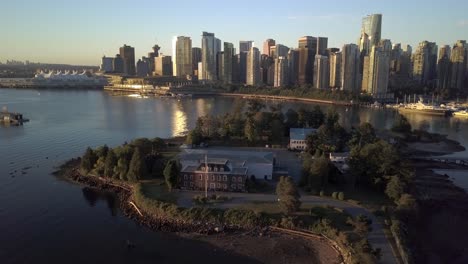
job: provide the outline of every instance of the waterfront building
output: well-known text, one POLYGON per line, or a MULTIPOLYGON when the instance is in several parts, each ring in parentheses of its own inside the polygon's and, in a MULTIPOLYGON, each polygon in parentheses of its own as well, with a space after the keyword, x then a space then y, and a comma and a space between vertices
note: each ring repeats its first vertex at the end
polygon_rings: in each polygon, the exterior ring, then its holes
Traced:
POLYGON ((167 56, 161 55, 157 57, 155 57, 155 70, 154 75, 163 76, 171 76, 173 75, 172 68, 173 70, 172 60, 171 56, 167 56))
POLYGON ((239 41, 239 50, 240 54, 242 52, 249 52, 252 47, 253 47, 253 43, 255 42, 251 41, 239 41))
POLYGON ((221 51, 221 41, 215 37, 215 33, 203 32, 202 35, 202 66, 203 64, 201 75, 199 75, 199 79, 204 80, 213 81, 217 79, 217 73, 216 58, 217 54, 221 51))
POLYGON ((192 41, 190 37, 178 36, 173 38, 173 75, 177 77, 185 77, 189 76, 193 74, 192 61, 192 41))
POLYGON ((329 82, 330 78, 329 71, 329 60, 327 56, 320 55, 316 55, 315 57, 314 68, 314 87, 318 89, 328 89, 329 87, 329 82))
POLYGON ((437 88, 444 89, 448 89, 452 87, 450 87, 451 81, 451 49, 449 45, 445 45, 440 48, 439 51, 437 67, 437 88))
POLYGON ((299 85, 312 84, 313 82, 314 66, 315 56, 317 52, 317 38, 309 36, 304 36, 299 39, 298 44, 298 50, 299 54, 298 63, 298 81, 297 79, 299 85))
POLYGON ((241 83, 245 84, 247 81, 247 58, 248 52, 240 52, 238 56, 239 73, 239 77, 238 78, 240 83, 241 83))
POLYGON ((363 77, 362 89, 376 98, 386 98, 389 79, 391 50, 392 46, 390 40, 381 40, 378 45, 372 47, 369 56, 365 56, 364 71, 365 77, 363 77))
POLYGON ((248 53, 247 54, 247 73, 246 77, 247 79, 246 81, 247 85, 256 86, 260 85, 261 84, 260 63, 260 52, 258 48, 252 47, 248 53))
POLYGON ((194 76, 198 76, 200 71, 199 71, 198 67, 198 63, 201 62, 202 58, 202 53, 201 48, 197 47, 193 47, 192 50, 192 64, 193 74, 194 76))
MULTIPOLYGON (((368 47, 368 53, 372 47, 378 45, 381 39, 382 16, 382 14, 370 14, 372 15, 368 15, 362 19, 361 36, 361 38, 366 46, 368 47), (367 40, 364 40, 365 35, 367 35, 367 40), (369 43, 366 43, 368 39, 369 43)), ((360 49, 361 50, 366 47, 362 46, 360 49)))
POLYGON ((124 73, 124 61, 120 54, 116 54, 116 56, 113 61, 113 72, 116 73, 124 73))
POLYGON ((412 56, 413 74, 414 79, 422 84, 426 84, 430 81, 434 80, 436 77, 437 50, 437 45, 433 42, 423 41, 419 45, 416 51, 412 56))
POLYGON ((140 59, 137 61, 136 68, 136 73, 138 77, 146 77, 150 75, 150 65, 148 64, 148 60, 146 57, 142 57, 142 59, 140 59))
POLYGON ((289 71, 289 83, 290 85, 294 85, 298 84, 298 78, 299 58, 299 53, 298 49, 291 49, 290 51, 289 49, 288 56, 287 56, 289 67, 288 65, 289 71))
POLYGON ((135 49, 132 47, 125 44, 124 45, 124 46, 120 48, 120 55, 122 58, 124 62, 124 69, 123 73, 128 76, 133 76, 136 74, 135 63, 135 49))
POLYGON ((334 52, 330 52, 329 54, 330 74, 330 87, 333 88, 341 88, 341 76, 342 52, 336 51, 334 52))
POLYGON ((274 59, 265 54, 261 54, 260 65, 261 82, 264 84, 270 85, 272 86, 274 82, 274 59))
POLYGON ((155 58, 159 56, 159 52, 160 48, 158 45, 155 45, 152 47, 153 51, 148 53, 147 60, 147 61, 149 65, 149 69, 150 73, 153 73, 155 71, 155 67, 154 62, 155 64, 155 58))
POLYGON ((103 56, 101 62, 100 71, 105 73, 109 73, 114 71, 113 65, 114 63, 114 58, 110 57, 103 56))
POLYGON ((217 76, 216 80, 223 81, 224 81, 224 52, 218 52, 216 58, 216 68, 217 76))
POLYGON ((246 191, 246 180, 252 176, 257 179, 268 180, 272 180, 275 155, 271 152, 242 151, 234 150, 198 150, 193 149, 183 151, 179 156, 182 169, 181 170, 179 181, 183 189, 205 190, 206 189, 213 191, 246 191))
POLYGON ((359 93, 361 89, 361 76, 359 68, 360 62, 360 55, 359 47, 355 44, 347 44, 342 47, 341 59, 340 82, 342 90, 347 91, 354 93, 359 93))
POLYGON ((316 40, 317 46, 316 55, 319 55, 328 56, 327 52, 328 46, 328 38, 326 37, 317 37, 317 42, 316 40))
POLYGON ((225 84, 232 84, 233 82, 233 66, 234 62, 235 50, 234 46, 232 43, 224 42, 223 65, 223 80, 225 84))
POLYGON ((462 91, 463 89, 468 90, 468 81, 466 84, 464 80, 468 79, 468 43, 464 40, 458 40, 455 44, 452 49, 450 58, 451 60, 451 87, 462 91))
POLYGON ((285 86, 289 84, 289 65, 287 57, 283 56, 281 56, 275 59, 274 70, 274 87, 281 87, 285 86))
POLYGON ((263 45, 263 50, 262 55, 272 56, 270 55, 271 51, 271 48, 276 45, 276 43, 274 39, 269 39, 265 40, 265 41, 263 45))

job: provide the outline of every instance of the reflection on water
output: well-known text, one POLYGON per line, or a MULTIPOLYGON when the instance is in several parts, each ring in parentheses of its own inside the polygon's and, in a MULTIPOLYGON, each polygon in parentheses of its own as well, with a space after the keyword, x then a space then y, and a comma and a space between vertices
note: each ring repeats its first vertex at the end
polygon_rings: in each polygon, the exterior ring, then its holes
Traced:
MULTIPOLYGON (((244 104, 246 99, 226 97, 182 99, 142 98, 137 99, 121 96, 113 96, 101 91, 75 91, 44 90, 39 93, 34 90, 0 89, 0 106, 7 105, 9 109, 23 113, 31 121, 19 127, 0 127, 0 231, 0 263, 85 263, 89 262, 124 263, 126 257, 135 258, 121 251, 121 242, 129 238, 149 247, 146 255, 139 254, 139 262, 151 263, 156 261, 153 255, 154 248, 167 259, 192 260, 197 256, 213 254, 211 247, 202 248, 199 243, 188 244, 174 238, 170 239, 160 233, 154 233, 138 226, 132 221, 120 215, 114 197, 61 181, 50 175, 54 168, 65 160, 82 155, 86 147, 106 144, 112 147, 139 137, 170 137, 182 134, 195 126, 198 117, 210 114, 222 115, 232 111, 235 106, 244 104), (33 166, 25 175, 18 174, 13 178, 9 174, 26 166, 33 166), (180 255, 182 251, 187 252, 189 246, 192 253, 180 255)), ((361 122, 369 122, 379 129, 391 128, 396 111, 364 108, 319 105, 325 111, 333 106, 341 116, 341 123, 346 127, 357 126, 361 122)), ((413 127, 428 126, 430 131, 444 134, 468 147, 468 121, 450 118, 425 116, 409 113, 408 118, 413 127)), ((315 105, 297 102, 265 101, 267 107, 281 103, 284 113, 289 109, 313 109, 315 105)), ((468 157, 467 151, 454 155, 468 157)))
POLYGON ((105 201, 110 212, 112 216, 116 216, 117 214, 118 206, 117 199, 118 199, 115 194, 107 192, 99 191, 91 188, 85 187, 82 190, 83 196, 89 205, 92 207, 96 206, 96 205, 98 201, 105 201))
POLYGON ((464 189, 468 192, 468 174, 466 170, 448 170, 434 169, 433 171, 438 174, 444 175, 444 174, 448 175, 453 182, 458 186, 459 186, 464 189))

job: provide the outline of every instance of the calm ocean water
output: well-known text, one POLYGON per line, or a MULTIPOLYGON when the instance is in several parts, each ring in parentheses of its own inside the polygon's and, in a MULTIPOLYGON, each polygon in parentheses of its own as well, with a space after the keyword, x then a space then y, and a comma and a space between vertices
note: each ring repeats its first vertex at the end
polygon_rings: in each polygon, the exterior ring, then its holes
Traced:
MULTIPOLYGON (((205 98, 176 100, 155 98, 141 99, 119 96, 112 96, 102 91, 80 91, 0 89, 0 107, 7 106, 9 110, 23 113, 30 121, 22 126, 0 127, 0 263, 90 263, 94 262, 113 263, 167 263, 172 262, 199 263, 199 256, 210 262, 236 263, 253 261, 239 256, 230 256, 201 242, 180 238, 172 234, 149 231, 121 215, 112 196, 90 191, 80 186, 63 181, 51 175, 53 169, 67 159, 81 155, 87 146, 93 147, 104 144, 115 146, 138 137, 169 137, 182 134, 194 126, 197 118, 207 114, 221 114, 231 111, 235 98, 205 98), (124 245, 127 238, 136 244, 135 250, 129 252, 124 245)), ((468 120, 411 114, 408 118, 414 127, 425 126, 431 131, 449 135, 453 139, 460 141, 464 146, 468 146, 468 120)), ((393 111, 338 107, 344 125, 348 127, 366 121, 381 129, 390 128, 395 114, 393 111)), ((282 102, 284 109, 301 107, 312 108, 311 104, 282 102)), ((454 154, 468 158, 468 151, 454 154)))

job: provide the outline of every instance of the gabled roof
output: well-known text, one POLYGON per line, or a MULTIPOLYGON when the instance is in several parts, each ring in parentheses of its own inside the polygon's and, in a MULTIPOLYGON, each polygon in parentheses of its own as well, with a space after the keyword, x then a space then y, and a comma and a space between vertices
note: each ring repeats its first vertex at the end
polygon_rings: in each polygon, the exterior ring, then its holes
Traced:
POLYGON ((290 139, 293 140, 305 140, 308 135, 316 133, 317 129, 309 128, 290 128, 290 139))

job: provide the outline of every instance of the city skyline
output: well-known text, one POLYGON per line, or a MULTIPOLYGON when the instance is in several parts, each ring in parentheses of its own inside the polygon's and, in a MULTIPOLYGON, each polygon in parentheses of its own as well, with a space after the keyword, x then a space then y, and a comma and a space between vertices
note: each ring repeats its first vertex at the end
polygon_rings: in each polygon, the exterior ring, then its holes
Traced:
POLYGON ((118 48, 125 44, 135 47, 135 59, 140 58, 148 53, 154 44, 160 45, 163 55, 171 55, 172 47, 171 42, 174 36, 187 36, 192 38, 194 47, 201 47, 202 31, 212 32, 223 42, 231 42, 239 52, 238 42, 242 40, 253 40, 257 48, 262 49, 264 41, 269 38, 289 47, 296 47, 298 38, 305 36, 322 36, 328 38, 329 47, 341 47, 345 44, 357 42, 360 35, 361 18, 369 14, 379 13, 383 15, 382 26, 382 39, 389 39, 394 43, 408 44, 415 47, 423 40, 435 42, 439 45, 453 45, 458 39, 468 39, 468 16, 462 11, 468 9, 468 3, 462 3, 452 0, 446 1, 436 9, 432 8, 437 2, 432 0, 423 5, 401 1, 395 1, 386 3, 367 0, 360 0, 351 2, 338 1, 317 7, 321 2, 297 0, 283 7, 269 6, 267 12, 263 9, 265 1, 248 1, 240 0, 236 6, 226 8, 212 5, 212 1, 204 0, 193 2, 174 1, 162 4, 158 1, 101 1, 97 3, 87 0, 83 0, 78 4, 65 1, 45 0, 38 3, 26 3, 29 1, 18 1, 3 3, 0 17, 10 23, 0 23, 3 43, 0 47, 0 61, 13 60, 27 60, 45 63, 57 63, 99 65, 101 56, 114 56, 118 48))

